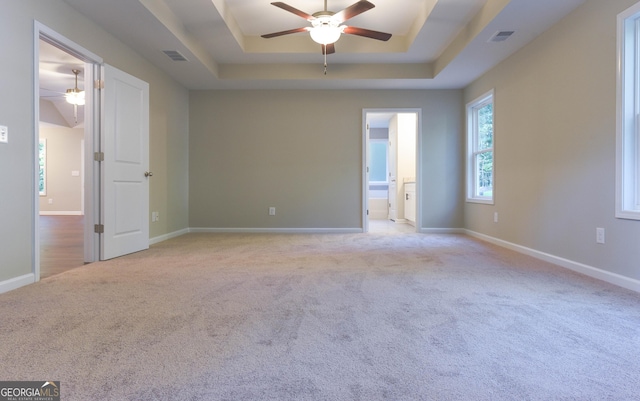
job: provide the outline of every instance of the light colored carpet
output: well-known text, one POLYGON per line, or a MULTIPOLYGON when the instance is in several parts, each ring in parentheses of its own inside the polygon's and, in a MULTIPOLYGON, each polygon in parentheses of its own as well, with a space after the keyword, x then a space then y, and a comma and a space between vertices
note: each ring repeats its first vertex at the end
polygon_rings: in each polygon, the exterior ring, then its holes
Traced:
POLYGON ((61 380, 62 400, 592 400, 640 400, 640 295, 465 236, 385 233, 378 234, 269 235, 264 234, 188 234, 156 245, 147 251, 81 267, 0 296, 0 380, 61 380))

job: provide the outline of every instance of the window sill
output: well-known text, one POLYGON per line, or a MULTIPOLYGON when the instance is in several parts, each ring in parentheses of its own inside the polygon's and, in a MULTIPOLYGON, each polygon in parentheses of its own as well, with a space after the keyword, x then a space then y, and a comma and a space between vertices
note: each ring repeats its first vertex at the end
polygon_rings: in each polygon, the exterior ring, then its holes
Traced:
POLYGON ((640 220, 640 211, 636 211, 626 210, 624 211, 617 211, 615 215, 615 217, 620 219, 635 220, 640 220))

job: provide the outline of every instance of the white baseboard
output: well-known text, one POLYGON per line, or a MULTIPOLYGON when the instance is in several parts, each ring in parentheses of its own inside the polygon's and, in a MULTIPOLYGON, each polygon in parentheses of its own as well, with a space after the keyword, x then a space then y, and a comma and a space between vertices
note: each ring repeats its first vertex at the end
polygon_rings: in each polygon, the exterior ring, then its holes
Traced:
POLYGON ((363 228, 192 228, 188 229, 190 233, 268 233, 291 234, 313 234, 336 233, 363 233, 363 228))
POLYGON ((463 230, 469 235, 477 238, 515 251, 568 269, 630 290, 640 292, 640 280, 634 279, 577 262, 539 251, 479 233, 469 230, 463 230))
POLYGON ((156 237, 150 238, 149 243, 151 245, 159 243, 167 240, 173 238, 189 233, 189 230, 190 229, 186 228, 181 230, 176 231, 166 234, 161 235, 156 237))
POLYGON ((40 211, 39 214, 42 215, 63 216, 78 215, 82 215, 84 214, 80 211, 40 211))
POLYGON ((25 275, 17 277, 0 282, 0 293, 4 293, 35 282, 35 275, 32 273, 30 273, 25 275))

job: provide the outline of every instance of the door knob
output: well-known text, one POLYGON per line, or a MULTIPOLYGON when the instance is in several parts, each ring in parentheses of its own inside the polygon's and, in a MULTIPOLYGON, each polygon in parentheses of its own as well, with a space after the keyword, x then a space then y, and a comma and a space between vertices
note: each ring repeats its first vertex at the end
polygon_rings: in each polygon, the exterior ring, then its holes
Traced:
POLYGON ((148 171, 144 173, 145 178, 146 177, 150 177, 153 176, 153 173, 148 171))

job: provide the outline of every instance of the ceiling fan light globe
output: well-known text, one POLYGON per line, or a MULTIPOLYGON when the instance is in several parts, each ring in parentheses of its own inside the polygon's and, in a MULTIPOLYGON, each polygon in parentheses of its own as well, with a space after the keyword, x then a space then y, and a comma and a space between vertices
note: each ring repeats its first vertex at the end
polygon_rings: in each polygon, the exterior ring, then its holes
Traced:
POLYGON ((324 45, 335 43, 340 37, 342 31, 339 26, 323 25, 325 24, 313 27, 310 31, 310 35, 313 40, 318 43, 324 45))
POLYGON ((65 95, 65 98, 68 103, 76 105, 84 105, 85 103, 85 93, 86 92, 77 90, 71 89, 69 89, 65 95))

